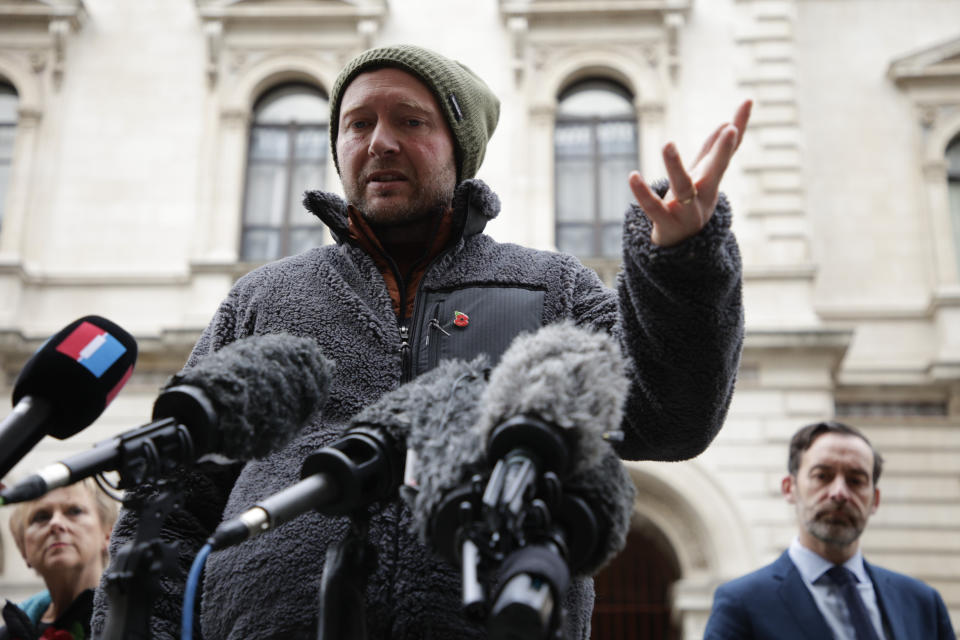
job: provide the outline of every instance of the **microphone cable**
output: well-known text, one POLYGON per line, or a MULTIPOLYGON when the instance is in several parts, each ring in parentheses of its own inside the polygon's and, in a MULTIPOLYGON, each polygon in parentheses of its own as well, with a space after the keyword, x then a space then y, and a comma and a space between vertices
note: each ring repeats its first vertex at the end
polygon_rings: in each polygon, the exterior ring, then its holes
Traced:
POLYGON ((182 614, 181 635, 181 640, 192 640, 194 609, 198 584, 207 559, 213 548, 212 539, 209 539, 197 554, 191 566, 185 588, 182 614))

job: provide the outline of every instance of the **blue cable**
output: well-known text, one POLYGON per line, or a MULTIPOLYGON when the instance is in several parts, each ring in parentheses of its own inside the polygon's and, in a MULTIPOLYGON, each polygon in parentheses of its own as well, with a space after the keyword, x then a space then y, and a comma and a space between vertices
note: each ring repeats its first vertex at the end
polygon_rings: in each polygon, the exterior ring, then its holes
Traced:
POLYGON ((181 636, 182 640, 192 640, 193 617, 197 588, 206 560, 212 550, 211 542, 207 542, 198 553, 191 567, 185 589, 182 619, 181 636))

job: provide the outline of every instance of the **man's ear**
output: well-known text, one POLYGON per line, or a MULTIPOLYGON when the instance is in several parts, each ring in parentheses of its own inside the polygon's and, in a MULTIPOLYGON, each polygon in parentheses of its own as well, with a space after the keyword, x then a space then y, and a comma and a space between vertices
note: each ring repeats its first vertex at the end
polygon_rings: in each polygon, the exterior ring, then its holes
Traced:
POLYGON ((781 492, 788 503, 795 504, 796 500, 794 495, 796 480, 792 475, 785 475, 781 481, 781 492))
POLYGON ((878 507, 880 502, 880 491, 877 487, 874 490, 874 496, 873 505, 871 511, 871 515, 876 513, 878 507))

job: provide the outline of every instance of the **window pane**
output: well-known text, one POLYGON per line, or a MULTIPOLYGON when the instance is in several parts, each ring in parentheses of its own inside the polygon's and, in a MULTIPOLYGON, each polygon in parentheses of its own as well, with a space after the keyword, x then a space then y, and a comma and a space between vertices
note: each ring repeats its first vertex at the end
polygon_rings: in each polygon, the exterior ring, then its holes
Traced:
POLYGON ((558 225, 557 230, 557 248, 561 251, 581 256, 593 256, 595 252, 593 248, 593 234, 592 227, 584 225, 558 225))
POLYGON ((558 222, 581 221, 589 221, 594 219, 594 183, 592 165, 588 160, 558 160, 556 169, 557 181, 555 190, 556 196, 556 209, 558 222))
POLYGON ((16 91, 9 85, 0 83, 0 124, 15 124, 18 120, 17 108, 18 98, 16 91))
POLYGON ((960 180, 955 181, 951 181, 948 186, 949 192, 948 198, 953 232, 954 245, 954 249, 957 259, 957 264, 958 272, 960 272, 960 180))
POLYGON ((627 183, 627 175, 638 167, 636 114, 631 93, 619 84, 603 79, 591 79, 572 86, 559 97, 555 130, 555 152, 556 178, 555 193, 558 248, 585 256, 619 257, 622 218, 628 204, 633 199, 627 183), (571 222, 585 223, 574 226, 571 222))
POLYGON ((323 228, 318 226, 313 226, 306 228, 295 228, 291 230, 290 235, 288 254, 293 255, 314 247, 320 246, 323 242, 323 228))
POLYGON ((946 157, 948 165, 948 173, 952 176, 960 179, 960 137, 956 137, 947 147, 946 157))
POLYGON ((327 124, 329 113, 329 105, 327 100, 317 88, 304 85, 295 84, 283 86, 272 91, 262 98, 255 108, 254 121, 258 124, 287 124, 291 122, 296 122, 300 124, 327 124))
POLYGON ((280 233, 276 230, 247 230, 244 234, 241 254, 243 259, 249 261, 267 261, 279 257, 280 249, 280 233))
POLYGON ((0 162, 0 229, 2 229, 4 214, 4 203, 6 199, 7 186, 10 170, 9 164, 0 162))
POLYGON ((629 187, 627 179, 630 172, 636 168, 636 164, 632 159, 618 158, 603 160, 600 169, 600 218, 605 221, 621 220, 628 204, 634 201, 634 197, 629 187))
POLYGON ((296 133, 295 154, 296 158, 313 160, 322 159, 326 157, 328 139, 326 128, 311 127, 301 129, 296 133))
POLYGON ((8 161, 12 159, 13 151, 13 146, 16 127, 12 125, 0 125, 0 161, 8 161))
POLYGON ((625 89, 618 84, 604 80, 590 80, 576 85, 564 92, 560 99, 558 110, 563 115, 610 117, 620 115, 634 115, 634 110, 631 97, 625 89))
POLYGON ((323 188, 328 152, 328 100, 317 88, 302 84, 291 84, 274 89, 261 98, 254 109, 254 124, 251 128, 244 219, 244 231, 241 252, 246 260, 269 260, 299 252, 322 241, 323 228, 309 226, 311 218, 301 205, 303 191, 323 188))
POLYGON ((302 163, 295 166, 289 200, 289 220, 293 223, 299 223, 307 219, 312 218, 312 214, 306 211, 302 204, 304 191, 310 190, 323 189, 323 177, 325 165, 321 163, 302 163))
POLYGON ((604 225, 601 239, 602 243, 602 257, 619 258, 622 252, 621 248, 622 244, 622 223, 613 223, 604 225))
POLYGON ((254 127, 251 131, 250 160, 285 160, 288 155, 288 131, 284 129, 260 127, 254 127))
POLYGON ((282 225, 283 200, 286 178, 284 167, 272 164, 257 164, 250 166, 248 174, 245 221, 245 225, 259 225, 278 226, 282 225))
POLYGON ((555 132, 555 149, 557 157, 562 157, 576 155, 587 155, 592 153, 591 128, 589 124, 580 124, 558 123, 555 132))
MULTIPOLYGON (((0 228, 2 228, 4 216, 4 205, 8 188, 8 184, 13 151, 13 147, 16 127, 14 123, 7 125, 0 125, 0 228)), ((0 94, 0 98, 4 97, 0 94)))
POLYGON ((635 138, 634 134, 635 126, 633 122, 602 122, 597 125, 597 137, 600 154, 611 154, 616 153, 635 154, 635 138))

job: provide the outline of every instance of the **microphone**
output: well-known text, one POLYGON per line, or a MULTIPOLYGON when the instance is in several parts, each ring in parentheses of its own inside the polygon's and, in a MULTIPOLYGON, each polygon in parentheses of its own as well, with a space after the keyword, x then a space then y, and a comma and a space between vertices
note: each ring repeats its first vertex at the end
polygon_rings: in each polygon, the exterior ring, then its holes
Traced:
POLYGON ((244 338, 200 359, 195 366, 174 376, 154 404, 153 422, 100 443, 90 450, 49 466, 0 493, 5 503, 36 499, 51 490, 106 471, 116 470, 121 472, 120 488, 126 489, 174 473, 180 465, 190 463, 208 454, 217 454, 240 460, 261 457, 289 442, 300 428, 326 401, 334 363, 324 357, 313 339, 277 334, 244 338))
POLYGON ((428 508, 412 510, 419 534, 441 555, 462 567, 464 607, 474 616, 487 612, 490 637, 512 637, 510 629, 529 629, 529 637, 543 637, 545 630, 560 623, 554 603, 560 601, 571 575, 591 576, 625 545, 634 495, 633 483, 609 442, 618 436, 627 384, 624 362, 617 344, 608 336, 561 323, 516 338, 493 370, 480 402, 475 428, 451 441, 449 447, 421 466, 422 483, 432 494, 416 498, 428 508), (488 608, 480 576, 494 574, 493 605, 488 608), (454 475, 443 470, 460 465, 469 469, 454 475), (442 483, 429 483, 430 476, 444 477, 442 483))
POLYGON ((449 446, 448 433, 466 431, 476 418, 479 398, 485 386, 486 359, 482 356, 469 363, 458 360, 447 360, 418 378, 387 393, 353 417, 345 433, 335 442, 308 457, 302 466, 300 482, 265 499, 235 518, 220 524, 210 540, 213 550, 222 549, 275 528, 311 509, 327 515, 345 515, 380 500, 391 498, 400 486, 405 467, 416 465, 408 455, 404 462, 404 447, 411 442, 423 449, 449 446))
POLYGON ((14 406, 12 413, 0 423, 0 478, 4 475, 47 434, 62 440, 73 436, 96 420, 132 375, 137 355, 137 345, 133 337, 113 322, 99 316, 89 315, 74 321, 47 340, 24 366, 15 382, 12 401, 14 406))
MULTIPOLYGON (((629 383, 625 373, 626 365, 618 344, 607 334, 585 330, 570 323, 558 323, 519 337, 510 346, 493 372, 482 402, 483 409, 477 429, 486 434, 488 462, 502 465, 506 481, 509 470, 519 465, 556 473, 565 491, 585 498, 586 504, 599 508, 601 518, 597 549, 590 549, 586 540, 570 549, 573 571, 589 576, 597 571, 624 546, 633 504, 634 486, 609 442, 619 440, 624 405, 629 383)), ((521 475, 513 484, 501 484, 507 498, 526 486, 521 475)), ((583 532, 575 521, 570 520, 571 533, 583 532)))

